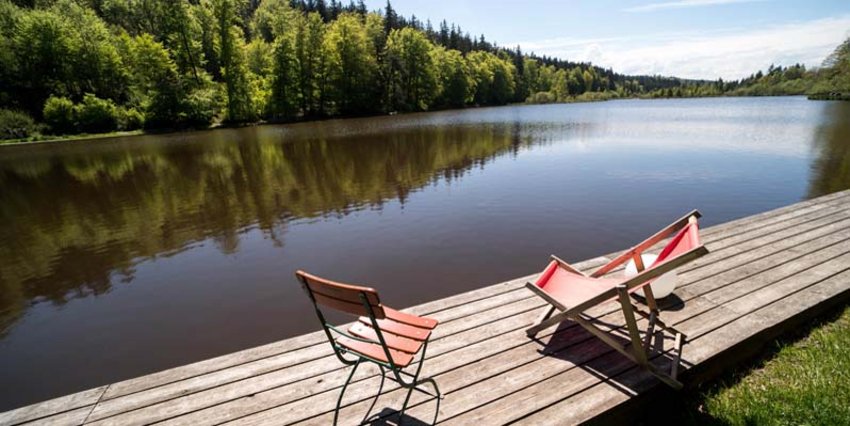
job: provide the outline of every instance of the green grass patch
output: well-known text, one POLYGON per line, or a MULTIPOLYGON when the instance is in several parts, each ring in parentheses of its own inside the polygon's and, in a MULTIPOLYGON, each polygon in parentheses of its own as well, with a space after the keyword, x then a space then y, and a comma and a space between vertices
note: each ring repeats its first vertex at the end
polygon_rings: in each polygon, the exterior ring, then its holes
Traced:
POLYGON ((102 133, 89 134, 55 135, 43 135, 38 133, 26 138, 0 140, 0 145, 8 145, 28 143, 44 143, 66 141, 81 141, 107 138, 142 135, 146 133, 142 130, 133 130, 131 131, 117 131, 102 133))
POLYGON ((753 425, 850 425, 850 308, 846 308, 837 318, 817 323, 808 335, 795 342, 777 341, 769 357, 760 361, 751 369, 733 372, 725 377, 683 395, 684 403, 682 417, 683 423, 697 424, 753 425))

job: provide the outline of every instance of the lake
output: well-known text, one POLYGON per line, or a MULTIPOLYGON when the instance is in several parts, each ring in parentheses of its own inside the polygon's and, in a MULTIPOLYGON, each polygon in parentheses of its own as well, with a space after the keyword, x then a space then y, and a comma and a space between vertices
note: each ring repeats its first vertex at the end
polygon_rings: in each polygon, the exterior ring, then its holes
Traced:
POLYGON ((0 411, 73 392, 317 330, 319 323, 293 275, 296 269, 377 288, 388 305, 401 308, 500 282, 543 269, 551 252, 573 262, 628 247, 696 207, 706 227, 850 187, 850 103, 809 101, 801 97, 610 101, 598 103, 502 107, 48 144, 0 147, 0 411))

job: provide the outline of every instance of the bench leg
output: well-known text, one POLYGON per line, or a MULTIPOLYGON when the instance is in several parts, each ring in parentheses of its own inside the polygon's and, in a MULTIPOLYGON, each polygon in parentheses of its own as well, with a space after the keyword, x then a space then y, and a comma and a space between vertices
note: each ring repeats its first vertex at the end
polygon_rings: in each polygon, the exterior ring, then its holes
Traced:
POLYGON ((344 386, 343 386, 338 399, 334 413, 334 417, 333 424, 336 425, 338 420, 338 416, 344 394, 349 384, 361 362, 362 358, 357 360, 348 377, 345 382, 344 386))

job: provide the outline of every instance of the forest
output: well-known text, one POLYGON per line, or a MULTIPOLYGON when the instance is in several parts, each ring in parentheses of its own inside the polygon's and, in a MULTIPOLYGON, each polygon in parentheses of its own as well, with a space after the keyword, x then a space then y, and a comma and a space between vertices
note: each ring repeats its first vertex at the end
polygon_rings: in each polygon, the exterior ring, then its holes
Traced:
POLYGON ((506 49, 444 21, 437 24, 399 15, 388 1, 381 11, 368 11, 364 3, 317 0, 0 0, 0 140, 31 140, 59 135, 103 133, 118 131, 206 128, 212 125, 303 120, 492 105, 600 100, 628 97, 670 97, 831 93, 850 86, 850 41, 845 41, 820 69, 811 70, 802 65, 775 66, 738 81, 698 81, 659 76, 627 76, 594 65, 523 53, 519 47, 506 49))

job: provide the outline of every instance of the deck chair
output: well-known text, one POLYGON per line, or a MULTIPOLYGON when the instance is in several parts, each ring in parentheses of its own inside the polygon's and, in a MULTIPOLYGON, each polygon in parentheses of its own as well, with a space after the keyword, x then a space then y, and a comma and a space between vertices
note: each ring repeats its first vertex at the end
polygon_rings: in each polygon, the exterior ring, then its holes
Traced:
POLYGON ((694 210, 589 275, 585 274, 553 255, 552 260, 535 283, 528 282, 525 286, 550 304, 537 322, 525 332, 532 338, 542 330, 568 319, 577 323, 609 345, 675 389, 680 389, 683 385, 676 379, 678 366, 686 336, 661 321, 659 311, 650 284, 657 277, 708 253, 707 249, 700 243, 698 224, 699 212, 694 210), (588 309, 610 301, 618 301, 624 316, 630 341, 623 345, 606 332, 596 327, 591 318, 583 314, 588 309), (675 359, 669 374, 661 371, 649 362, 651 339, 655 332, 655 326, 672 333, 675 338, 675 359), (604 277, 610 272, 633 258, 639 273, 631 278, 604 277), (673 235, 653 263, 646 268, 641 257, 642 252, 673 235), (642 287, 649 312, 645 312, 632 305, 630 295, 642 287), (645 339, 642 343, 636 319, 635 312, 648 319, 645 339))
POLYGON ((382 304, 376 291, 371 288, 339 283, 324 279, 299 270, 295 274, 312 302, 319 320, 336 356, 343 364, 353 366, 339 396, 334 413, 334 426, 337 422, 339 411, 345 391, 359 365, 364 361, 377 364, 381 372, 381 382, 376 396, 363 419, 364 423, 381 393, 387 375, 408 391, 399 415, 400 423, 414 389, 438 399, 434 420, 436 422, 441 394, 435 381, 430 378, 419 379, 431 331, 439 324, 437 320, 397 311, 382 304), (345 330, 328 322, 325 318, 322 307, 360 317, 345 330), (414 363, 414 356, 422 351, 414 374, 403 370, 414 363), (431 393, 418 386, 430 382, 436 394, 431 393))

